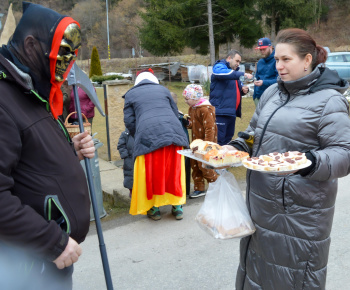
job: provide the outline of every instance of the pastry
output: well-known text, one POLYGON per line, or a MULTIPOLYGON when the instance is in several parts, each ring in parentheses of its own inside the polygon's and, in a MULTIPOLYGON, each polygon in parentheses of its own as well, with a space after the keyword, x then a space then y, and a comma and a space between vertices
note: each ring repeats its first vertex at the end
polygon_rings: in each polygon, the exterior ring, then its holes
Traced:
POLYGON ((190 145, 190 147, 194 156, 203 160, 207 161, 213 165, 218 166, 216 165, 236 164, 249 157, 249 154, 245 152, 237 150, 228 150, 222 147, 218 144, 213 142, 208 141, 204 141, 200 139, 195 139, 190 145))
POLYGON ((244 166, 250 169, 262 171, 281 171, 281 172, 285 171, 298 170, 301 165, 306 163, 307 161, 305 154, 297 151, 290 151, 282 153, 275 152, 259 156, 259 157, 246 158, 243 162, 244 166))

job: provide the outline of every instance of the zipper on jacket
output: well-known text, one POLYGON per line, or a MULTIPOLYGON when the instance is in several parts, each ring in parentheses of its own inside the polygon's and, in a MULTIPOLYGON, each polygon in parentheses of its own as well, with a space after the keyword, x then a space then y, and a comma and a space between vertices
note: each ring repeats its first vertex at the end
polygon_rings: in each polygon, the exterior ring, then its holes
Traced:
POLYGON ((66 128, 62 123, 62 122, 58 117, 57 121, 59 125, 63 131, 67 139, 70 143, 72 142, 71 138, 66 128))
MULTIPOLYGON (((262 143, 263 137, 265 133, 267 126, 273 116, 277 111, 288 103, 290 99, 290 94, 288 91, 288 96, 286 101, 280 106, 277 108, 275 110, 270 116, 265 124, 259 141, 257 150, 254 156, 257 156, 257 154, 260 149, 262 143)), ((248 186, 246 198, 247 200, 246 202, 250 216, 251 216, 250 199, 249 193, 250 191, 250 180, 252 171, 250 170, 249 169, 248 176, 248 186)), ((244 260, 246 266, 247 253, 248 249, 251 239, 251 235, 245 238, 248 239, 246 249, 244 260)), ((244 278, 243 285, 243 289, 244 287, 244 283, 245 279, 244 278)), ((246 269, 243 270, 246 272, 246 269)), ((277 92, 279 91, 278 89, 277 92)))
POLYGON ((49 113, 50 112, 49 103, 44 99, 37 93, 33 90, 30 91, 40 100, 44 103, 45 103, 46 107, 46 109, 49 113))
POLYGON ((290 99, 290 94, 288 91, 288 96, 285 102, 277 108, 275 110, 270 116, 266 122, 262 131, 258 146, 258 147, 254 155, 256 157, 260 149, 262 143, 263 137, 267 128, 268 124, 273 116, 277 111, 288 103, 290 99))
POLYGON ((3 71, 0 71, 0 79, 5 79, 7 76, 3 71))
MULTIPOLYGON (((38 99, 44 103, 45 103, 46 107, 46 109, 50 114, 50 110, 49 103, 46 101, 48 100, 43 99, 40 95, 33 90, 30 91, 38 98, 38 99)), ((70 143, 71 141, 71 139, 67 130, 63 124, 62 124, 61 120, 57 119, 56 121, 57 121, 60 127, 64 133, 65 136, 70 143)))
POLYGON ((282 197, 282 204, 285 211, 287 210, 287 207, 285 199, 285 195, 284 191, 285 187, 286 178, 283 178, 282 187, 282 195, 281 193, 282 197))

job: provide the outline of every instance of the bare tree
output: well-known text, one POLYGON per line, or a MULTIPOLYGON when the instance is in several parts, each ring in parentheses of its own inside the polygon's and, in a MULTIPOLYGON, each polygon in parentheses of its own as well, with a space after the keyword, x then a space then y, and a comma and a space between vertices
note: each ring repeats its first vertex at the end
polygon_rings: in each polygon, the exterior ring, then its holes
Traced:
POLYGON ((105 20, 105 12, 101 3, 101 2, 93 0, 86 0, 76 4, 73 9, 71 13, 72 17, 80 23, 83 37, 83 45, 87 46, 88 50, 83 51, 83 57, 89 57, 93 46, 96 46, 99 52, 100 52, 103 47, 107 47, 107 37, 105 31, 101 36, 101 28, 102 24, 105 20), (98 45, 95 44, 98 43, 98 45))
POLYGON ((211 65, 213 66, 215 62, 215 53, 214 34, 213 29, 212 10, 212 5, 211 0, 208 0, 207 4, 208 8, 208 19, 209 37, 210 56, 211 65))
POLYGON ((140 56, 141 51, 140 46, 139 34, 138 27, 142 25, 142 20, 135 8, 139 6, 139 0, 122 0, 118 2, 118 5, 114 6, 109 15, 110 19, 111 49, 116 53, 120 52, 121 48, 128 49, 131 57, 132 48, 135 48, 136 56, 140 56))

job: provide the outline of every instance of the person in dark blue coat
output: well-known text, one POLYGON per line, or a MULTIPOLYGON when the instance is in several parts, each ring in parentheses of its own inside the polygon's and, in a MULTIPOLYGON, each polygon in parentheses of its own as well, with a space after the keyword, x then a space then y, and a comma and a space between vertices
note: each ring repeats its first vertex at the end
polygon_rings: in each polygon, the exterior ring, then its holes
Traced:
POLYGON ((276 68, 276 62, 274 57, 275 53, 271 42, 269 38, 262 38, 258 40, 258 46, 256 47, 260 52, 263 58, 260 59, 257 64, 256 74, 255 75, 256 79, 254 83, 254 90, 253 99, 256 107, 261 96, 268 87, 273 84, 277 82, 278 72, 276 68))
POLYGON ((225 59, 219 60, 214 64, 211 78, 210 93, 210 103, 215 107, 216 121, 218 132, 218 144, 223 145, 228 144, 231 140, 234 134, 236 117, 241 117, 241 101, 242 95, 245 95, 249 90, 247 86, 243 86, 239 78, 243 76, 251 79, 253 75, 239 71, 239 65, 241 62, 241 54, 235 50, 231 50, 227 55, 225 59))
POLYGON ((159 220, 161 217, 159 206, 172 204, 172 213, 178 221, 183 218, 183 211, 182 206, 186 201, 186 187, 185 164, 184 156, 177 153, 177 151, 189 146, 188 138, 182 127, 178 115, 178 109, 168 89, 161 85, 151 69, 147 70, 143 70, 137 75, 134 86, 125 94, 124 115, 124 122, 126 127, 134 138, 134 147, 133 151, 134 165, 134 175, 132 196, 130 206, 130 214, 134 215, 143 214, 154 220, 159 220))

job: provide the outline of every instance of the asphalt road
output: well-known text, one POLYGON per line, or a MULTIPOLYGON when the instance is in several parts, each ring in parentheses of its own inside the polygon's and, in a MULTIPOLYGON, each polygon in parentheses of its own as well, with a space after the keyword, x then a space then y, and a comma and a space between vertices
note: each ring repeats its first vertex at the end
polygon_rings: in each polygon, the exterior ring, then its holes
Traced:
MULTIPOLYGON (((125 216, 103 224, 105 240, 114 289, 168 289, 234 289, 236 272, 239 258, 239 239, 219 240, 213 238, 199 228, 194 219, 199 210, 204 198, 200 198, 193 200, 188 200, 184 208, 184 219, 177 222, 170 213, 170 206, 161 207, 162 219, 156 222, 144 216, 125 216)), ((349 193, 350 183, 350 176, 339 179, 339 188, 333 225, 330 255, 328 266, 327 285, 327 290, 349 289, 350 281, 350 232, 349 228, 350 214, 350 197, 349 193)), ((74 290, 93 290, 106 289, 106 285, 101 260, 98 240, 95 229, 91 227, 91 231, 86 240, 82 245, 83 254, 75 265, 75 272, 73 278, 74 290)))

